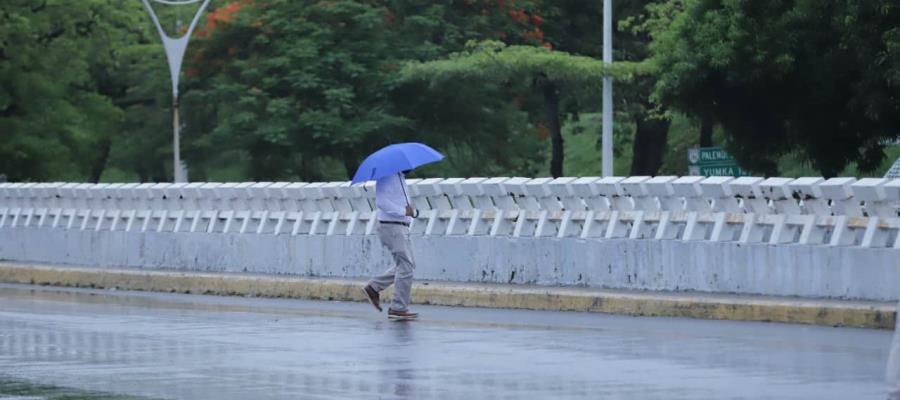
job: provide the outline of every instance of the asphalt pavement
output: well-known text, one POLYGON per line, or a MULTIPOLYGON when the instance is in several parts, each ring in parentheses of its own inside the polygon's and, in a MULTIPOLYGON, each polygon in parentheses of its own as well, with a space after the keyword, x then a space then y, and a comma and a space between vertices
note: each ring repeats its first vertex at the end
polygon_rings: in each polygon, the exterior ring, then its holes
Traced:
POLYGON ((780 324, 665 318, 642 318, 569 312, 550 312, 418 306, 420 321, 394 323, 365 303, 330 302, 58 288, 21 285, 0 285, 0 379, 148 398, 181 399, 484 399, 883 399, 883 376, 891 331, 780 324))

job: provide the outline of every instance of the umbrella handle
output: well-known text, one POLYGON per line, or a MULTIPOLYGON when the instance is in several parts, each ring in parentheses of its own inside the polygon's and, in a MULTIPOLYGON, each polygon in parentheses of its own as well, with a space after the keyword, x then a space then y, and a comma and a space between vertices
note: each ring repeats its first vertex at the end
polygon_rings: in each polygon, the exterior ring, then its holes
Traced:
MULTIPOLYGON (((409 202, 409 197, 405 189, 405 180, 402 174, 403 173, 398 173, 399 179, 400 177, 401 188, 404 194, 405 199, 408 207, 411 207, 411 204, 409 202)), ((414 216, 412 217, 414 218, 418 217, 418 210, 414 210, 416 211, 414 216)))

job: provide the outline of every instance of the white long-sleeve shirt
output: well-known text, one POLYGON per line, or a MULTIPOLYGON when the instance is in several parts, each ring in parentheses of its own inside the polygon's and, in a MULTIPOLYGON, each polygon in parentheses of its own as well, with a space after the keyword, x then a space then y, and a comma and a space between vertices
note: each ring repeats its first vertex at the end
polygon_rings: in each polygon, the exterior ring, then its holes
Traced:
POLYGON ((412 218, 406 215, 406 206, 410 204, 405 179, 401 173, 397 173, 376 180, 376 198, 377 218, 381 221, 390 221, 412 223, 412 218))

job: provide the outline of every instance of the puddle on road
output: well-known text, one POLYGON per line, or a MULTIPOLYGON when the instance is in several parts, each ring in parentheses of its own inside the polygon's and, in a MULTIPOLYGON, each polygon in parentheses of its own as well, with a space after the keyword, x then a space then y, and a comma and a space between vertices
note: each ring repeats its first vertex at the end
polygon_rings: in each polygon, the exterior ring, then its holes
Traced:
POLYGON ((43 385, 7 377, 0 377, 0 400, 110 400, 151 400, 150 398, 127 395, 122 395, 92 391, 49 385, 43 385))

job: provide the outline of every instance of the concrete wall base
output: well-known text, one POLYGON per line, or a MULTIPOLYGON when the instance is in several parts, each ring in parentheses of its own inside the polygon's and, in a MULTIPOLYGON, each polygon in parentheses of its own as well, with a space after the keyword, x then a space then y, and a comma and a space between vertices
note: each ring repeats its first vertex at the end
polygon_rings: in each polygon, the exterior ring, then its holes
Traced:
MULTIPOLYGON (((769 245, 720 242, 668 240, 521 238, 474 236, 414 236, 412 240, 417 264, 416 279, 476 283, 499 283, 658 291, 685 291, 881 301, 895 301, 900 293, 900 263, 894 249, 795 245, 769 245)), ((312 277, 349 278, 369 277, 388 268, 392 261, 375 236, 276 235, 101 231, 28 228, 0 229, 0 260, 46 264, 128 267, 147 269, 170 269, 195 272, 235 272, 312 277)))

